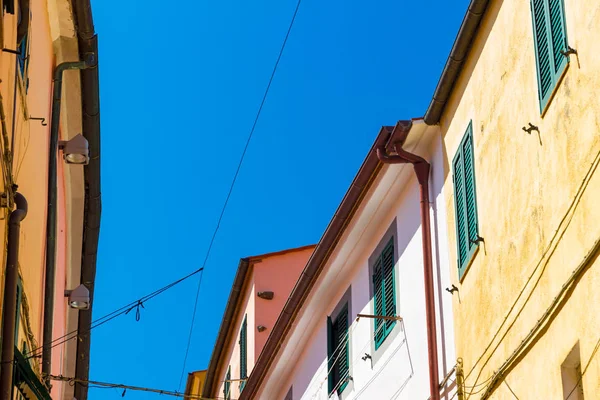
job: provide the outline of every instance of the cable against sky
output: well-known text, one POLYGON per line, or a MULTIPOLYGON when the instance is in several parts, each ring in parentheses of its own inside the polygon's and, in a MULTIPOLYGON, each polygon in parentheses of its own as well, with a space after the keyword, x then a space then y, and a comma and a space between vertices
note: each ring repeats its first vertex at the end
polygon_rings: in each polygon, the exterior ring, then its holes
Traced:
POLYGON ((197 309, 198 302, 203 276, 203 271, 209 257, 217 234, 241 168, 250 143, 255 131, 256 127, 264 106, 280 61, 285 48, 301 4, 302 0, 298 0, 286 34, 279 52, 255 118, 247 139, 233 178, 214 231, 202 265, 202 271, 199 278, 197 290, 192 313, 192 317, 180 379, 177 391, 180 390, 185 372, 187 360, 189 353, 197 309))

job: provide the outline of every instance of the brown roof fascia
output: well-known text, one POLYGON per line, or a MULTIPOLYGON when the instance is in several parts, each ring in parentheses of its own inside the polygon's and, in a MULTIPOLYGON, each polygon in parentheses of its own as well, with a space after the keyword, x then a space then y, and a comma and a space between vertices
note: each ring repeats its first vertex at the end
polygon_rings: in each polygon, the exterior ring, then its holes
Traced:
POLYGON ((438 124, 445 107, 454 87, 455 83, 459 76, 479 27, 482 18, 488 6, 490 0, 471 0, 471 1, 456 38, 429 106, 423 119, 427 125, 434 125, 438 124))
POLYGON ((378 174, 383 166, 376 154, 376 149, 383 145, 387 147, 396 140, 396 135, 405 137, 412 126, 412 121, 401 121, 398 125, 405 128, 392 130, 395 127, 382 127, 373 145, 353 181, 301 275, 283 309, 249 377, 239 400, 246 400, 254 398, 280 348, 282 343, 292 326, 298 313, 319 276, 323 268, 378 174))
POLYGON ((284 255, 290 253, 302 251, 316 248, 317 244, 311 244, 313 245, 308 245, 295 248, 287 249, 279 251, 268 253, 263 254, 249 257, 250 261, 255 262, 257 262, 263 259, 271 257, 284 255))
POLYGON ((226 341, 233 322, 235 318, 235 313, 238 306, 250 264, 250 258, 242 258, 239 263, 232 287, 221 323, 214 348, 209 363, 205 383, 202 394, 203 397, 212 397, 215 384, 218 380, 217 373, 221 356, 225 348, 226 341))

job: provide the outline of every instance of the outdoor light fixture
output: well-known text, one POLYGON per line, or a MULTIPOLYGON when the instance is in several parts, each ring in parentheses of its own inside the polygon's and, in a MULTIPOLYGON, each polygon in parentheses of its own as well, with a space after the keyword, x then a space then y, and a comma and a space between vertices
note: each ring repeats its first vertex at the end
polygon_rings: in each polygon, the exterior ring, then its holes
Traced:
POLYGON ((70 307, 75 309, 82 310, 88 310, 90 307, 90 294, 88 288, 82 284, 72 290, 65 290, 65 297, 68 297, 68 302, 70 307))
POLYGON ((67 141, 59 141, 59 149, 63 151, 63 156, 67 164, 76 164, 87 165, 89 162, 89 145, 87 140, 80 134, 78 134, 71 139, 67 141))

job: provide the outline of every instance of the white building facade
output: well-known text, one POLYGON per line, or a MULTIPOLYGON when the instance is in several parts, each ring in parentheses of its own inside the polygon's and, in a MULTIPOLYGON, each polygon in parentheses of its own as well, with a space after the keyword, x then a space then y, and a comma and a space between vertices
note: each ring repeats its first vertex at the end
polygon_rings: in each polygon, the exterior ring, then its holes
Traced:
MULTIPOLYGON (((412 164, 387 164, 377 161, 365 186, 353 205, 353 209, 332 245, 325 243, 333 221, 315 251, 327 253, 302 301, 295 305, 293 319, 288 321, 283 314, 277 324, 285 324, 285 334, 277 335, 277 328, 267 344, 276 350, 257 360, 266 367, 250 378, 249 389, 241 398, 296 400, 329 399, 385 399, 427 400, 430 396, 429 352, 425 286, 420 189, 412 164), (376 316, 392 317, 385 320, 376 316)), ((459 294, 451 290, 448 260, 446 216, 443 191, 444 183, 449 177, 444 174, 446 160, 438 127, 426 126, 422 120, 413 120, 401 140, 403 149, 427 160, 431 166, 429 184, 433 282, 438 380, 440 398, 449 400, 453 395, 455 388, 453 371, 456 363, 453 332, 452 301, 459 301, 459 294)), ((393 142, 398 140, 392 127, 382 129, 359 174, 365 174, 368 162, 382 143, 393 150, 393 142)), ((284 312, 290 311, 295 296, 293 292, 284 312)), ((310 275, 311 258, 303 275, 310 275)), ((348 193, 358 188, 356 179, 348 193)), ((295 291, 303 285, 300 281, 295 291)))

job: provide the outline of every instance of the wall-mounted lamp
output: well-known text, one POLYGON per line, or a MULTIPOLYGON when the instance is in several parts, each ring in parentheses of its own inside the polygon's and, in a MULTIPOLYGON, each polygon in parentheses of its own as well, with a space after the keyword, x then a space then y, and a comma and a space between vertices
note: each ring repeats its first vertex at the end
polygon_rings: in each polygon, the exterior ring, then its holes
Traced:
POLYGON ((70 307, 75 309, 82 310, 88 310, 90 307, 90 296, 89 289, 84 285, 82 284, 72 290, 65 290, 65 297, 68 297, 68 302, 70 307))
POLYGON ((268 300, 272 300, 274 296, 274 292, 272 291, 259 291, 257 294, 258 297, 264 299, 268 300))
POLYGON ((262 325, 258 325, 257 328, 258 332, 264 332, 267 328, 266 326, 262 325))
POLYGON ((89 162, 89 145, 87 139, 80 134, 78 134, 71 139, 67 141, 59 141, 59 149, 63 151, 63 156, 67 164, 78 164, 87 165, 89 162))

